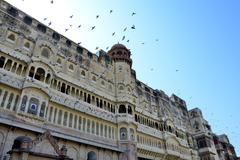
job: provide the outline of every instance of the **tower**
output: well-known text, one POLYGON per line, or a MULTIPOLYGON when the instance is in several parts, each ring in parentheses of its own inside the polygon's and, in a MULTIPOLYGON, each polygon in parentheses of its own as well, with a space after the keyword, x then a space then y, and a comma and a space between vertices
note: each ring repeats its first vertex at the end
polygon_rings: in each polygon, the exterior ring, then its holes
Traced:
POLYGON ((134 123, 134 104, 132 100, 133 100, 133 88, 134 86, 132 85, 135 80, 135 76, 133 76, 131 67, 132 65, 132 61, 130 57, 131 54, 129 49, 127 49, 124 45, 120 44, 116 44, 112 46, 112 47, 108 52, 108 54, 112 59, 114 62, 115 95, 118 108, 117 110, 118 118, 117 117, 118 126, 119 144, 121 148, 124 152, 120 157, 121 160, 133 160, 137 159, 136 144, 136 126, 134 123))

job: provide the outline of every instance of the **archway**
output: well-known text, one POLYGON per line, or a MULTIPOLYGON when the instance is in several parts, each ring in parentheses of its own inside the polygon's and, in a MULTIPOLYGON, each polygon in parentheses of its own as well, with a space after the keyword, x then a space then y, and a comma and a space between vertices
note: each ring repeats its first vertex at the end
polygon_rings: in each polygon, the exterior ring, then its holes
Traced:
POLYGON ((89 153, 88 151, 87 160, 97 160, 97 156, 95 152, 91 151, 89 153))

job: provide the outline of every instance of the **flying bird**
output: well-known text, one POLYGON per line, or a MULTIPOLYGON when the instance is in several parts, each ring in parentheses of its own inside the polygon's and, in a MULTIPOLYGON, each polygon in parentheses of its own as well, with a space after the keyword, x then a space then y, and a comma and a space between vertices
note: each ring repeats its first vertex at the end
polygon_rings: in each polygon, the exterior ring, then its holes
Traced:
POLYGON ((113 32, 112 35, 113 37, 115 34, 115 32, 113 32))
POLYGON ((140 44, 144 45, 146 43, 143 42, 140 44))
POLYGON ((49 26, 53 23, 49 22, 48 25, 49 26))
POLYGON ((73 15, 72 15, 68 18, 73 18, 73 15))
POLYGON ((95 29, 95 26, 94 26, 90 28, 92 29, 91 30, 95 29))
POLYGON ((110 10, 110 13, 114 12, 112 11, 114 10, 110 10))
POLYGON ((129 40, 126 41, 129 42, 129 40))
POLYGON ((72 25, 69 26, 72 27, 72 25))
POLYGON ((133 11, 132 16, 136 15, 135 11, 134 13, 133 11))
POLYGON ((80 42, 76 43, 79 45, 82 43, 80 42))
POLYGON ((178 72, 180 70, 177 69, 174 71, 178 72))
POLYGON ((99 49, 99 47, 96 47, 95 50, 99 49))
POLYGON ((159 41, 159 39, 154 40, 157 41, 159 41))
POLYGON ((99 18, 99 15, 96 15, 96 19, 99 18))
POLYGON ((135 29, 135 25, 132 25, 131 29, 135 29))
POLYGON ((80 28, 82 26, 80 25, 77 27, 80 28))
POLYGON ((46 18, 43 19, 44 21, 48 19, 46 18))
POLYGON ((106 47, 106 50, 110 49, 108 48, 110 47, 106 47))
POLYGON ((51 0, 51 4, 55 3, 53 2, 55 1, 51 0))
POLYGON ((126 31, 127 30, 127 26, 126 29, 125 27, 123 31, 126 31))
POLYGON ((125 38, 125 37, 124 35, 122 38, 122 42, 125 38))
POLYGON ((69 29, 65 29, 65 32, 69 31, 67 30, 69 29))

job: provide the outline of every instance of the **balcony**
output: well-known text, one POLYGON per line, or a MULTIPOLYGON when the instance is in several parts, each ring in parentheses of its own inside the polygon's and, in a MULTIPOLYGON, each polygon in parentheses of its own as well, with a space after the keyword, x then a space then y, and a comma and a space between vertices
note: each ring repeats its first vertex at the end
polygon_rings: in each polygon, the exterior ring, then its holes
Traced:
POLYGON ((11 72, 1 69, 0 70, 0 82, 7 85, 11 86, 15 88, 21 89, 23 84, 24 78, 11 72))
POLYGON ((165 150, 162 148, 155 147, 142 144, 138 143, 137 146, 138 149, 142 149, 143 150, 157 153, 164 154, 165 154, 165 150))
POLYGON ((117 117, 117 122, 124 122, 129 123, 134 122, 134 118, 133 115, 132 115, 125 113, 120 113, 122 114, 118 114, 117 117))

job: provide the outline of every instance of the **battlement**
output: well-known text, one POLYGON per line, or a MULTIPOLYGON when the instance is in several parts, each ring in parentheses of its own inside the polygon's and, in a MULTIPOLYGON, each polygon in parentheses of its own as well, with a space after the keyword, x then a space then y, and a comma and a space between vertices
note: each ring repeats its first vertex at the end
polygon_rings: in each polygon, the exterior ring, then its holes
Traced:
MULTIPOLYGON (((30 30, 29 28, 30 28, 45 36, 47 36, 49 41, 53 41, 54 44, 61 43, 61 45, 62 45, 68 49, 73 51, 81 55, 84 53, 86 53, 89 58, 93 58, 94 57, 100 61, 101 57, 99 57, 95 54, 92 53, 88 50, 79 44, 76 43, 54 30, 42 23, 37 20, 29 15, 25 13, 8 3, 4 1, 0 1, 0 10, 4 12, 10 17, 7 17, 6 14, 3 18, 6 20, 11 20, 12 26, 14 29, 14 26, 17 26, 17 23, 21 23, 25 29, 30 30), (17 21, 15 24, 14 21, 17 21)), ((107 61, 111 61, 111 57, 109 57, 105 60, 107 61)))

